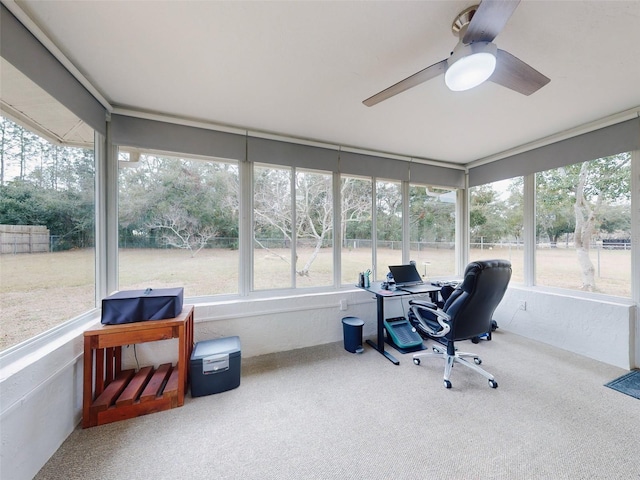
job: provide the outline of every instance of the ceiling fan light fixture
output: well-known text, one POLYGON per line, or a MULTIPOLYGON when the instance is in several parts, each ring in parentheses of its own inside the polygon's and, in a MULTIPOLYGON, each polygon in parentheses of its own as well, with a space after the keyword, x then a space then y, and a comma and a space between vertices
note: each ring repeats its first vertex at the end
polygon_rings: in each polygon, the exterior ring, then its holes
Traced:
POLYGON ((448 88, 453 91, 463 91, 476 87, 491 77, 496 67, 496 61, 497 49, 496 45, 490 42, 480 42, 467 45, 459 45, 454 51, 447 61, 448 68, 445 73, 445 82, 448 88))

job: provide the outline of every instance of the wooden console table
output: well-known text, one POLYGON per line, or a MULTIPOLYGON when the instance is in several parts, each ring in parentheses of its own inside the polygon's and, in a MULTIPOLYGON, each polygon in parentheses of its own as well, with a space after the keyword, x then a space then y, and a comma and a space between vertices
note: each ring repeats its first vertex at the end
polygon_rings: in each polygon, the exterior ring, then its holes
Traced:
POLYGON ((84 365, 83 410, 82 427, 86 428, 182 406, 188 382, 188 369, 193 346, 193 305, 185 305, 179 317, 162 320, 154 320, 118 325, 104 325, 84 332, 84 365), (137 372, 133 369, 122 370, 122 346, 167 339, 178 338, 178 357, 175 367, 170 363, 162 364, 156 370, 151 366, 140 368, 137 372))

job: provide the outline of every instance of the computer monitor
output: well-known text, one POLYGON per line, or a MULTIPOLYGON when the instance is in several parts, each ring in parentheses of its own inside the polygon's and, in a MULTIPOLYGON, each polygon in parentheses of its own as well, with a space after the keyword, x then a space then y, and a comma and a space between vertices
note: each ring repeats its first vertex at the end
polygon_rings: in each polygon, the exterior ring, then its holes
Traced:
POLYGON ((403 265, 389 266, 389 269, 393 275, 396 287, 409 286, 423 283, 422 279, 414 264, 403 265))

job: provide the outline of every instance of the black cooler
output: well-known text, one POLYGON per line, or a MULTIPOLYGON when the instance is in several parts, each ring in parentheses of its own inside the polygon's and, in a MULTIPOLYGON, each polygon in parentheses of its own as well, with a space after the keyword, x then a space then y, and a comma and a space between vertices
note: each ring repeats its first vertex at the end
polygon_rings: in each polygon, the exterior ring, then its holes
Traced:
POLYGON ((191 396, 195 397, 218 393, 233 389, 240 385, 241 369, 241 351, 240 340, 238 336, 232 336, 204 341, 196 343, 190 361, 191 396))

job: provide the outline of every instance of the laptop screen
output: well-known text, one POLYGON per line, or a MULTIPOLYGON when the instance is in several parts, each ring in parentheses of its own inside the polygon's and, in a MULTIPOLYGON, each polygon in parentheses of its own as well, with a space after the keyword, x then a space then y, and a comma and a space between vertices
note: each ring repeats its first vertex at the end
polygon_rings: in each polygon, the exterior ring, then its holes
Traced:
POLYGON ((416 268, 414 264, 409 264, 405 265, 389 266, 389 270, 390 270, 393 276, 397 286, 407 286, 422 283, 422 279, 419 273, 416 268))

